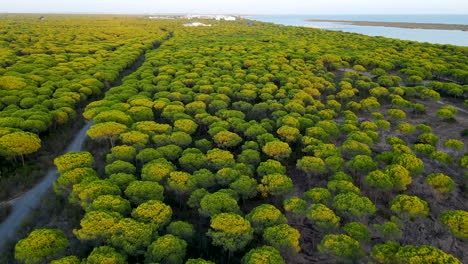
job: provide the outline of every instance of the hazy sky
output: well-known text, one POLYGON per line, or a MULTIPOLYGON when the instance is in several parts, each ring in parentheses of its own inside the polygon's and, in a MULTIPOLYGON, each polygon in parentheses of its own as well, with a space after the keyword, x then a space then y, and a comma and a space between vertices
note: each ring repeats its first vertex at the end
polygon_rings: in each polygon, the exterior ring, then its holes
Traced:
POLYGON ((77 13, 136 13, 140 14, 157 13, 228 13, 253 14, 372 14, 468 14, 468 0, 463 0, 0 0, 0 12, 24 12, 41 13, 45 12, 54 13, 72 12, 77 13))

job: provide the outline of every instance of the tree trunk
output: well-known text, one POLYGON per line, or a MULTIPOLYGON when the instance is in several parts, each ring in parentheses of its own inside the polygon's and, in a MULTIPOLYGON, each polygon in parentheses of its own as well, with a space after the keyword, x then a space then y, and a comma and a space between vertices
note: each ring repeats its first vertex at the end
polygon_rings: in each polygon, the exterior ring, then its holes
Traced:
POLYGON ((452 242, 450 246, 450 252, 453 252, 453 249, 455 245, 456 241, 456 239, 453 235, 452 233, 452 242))

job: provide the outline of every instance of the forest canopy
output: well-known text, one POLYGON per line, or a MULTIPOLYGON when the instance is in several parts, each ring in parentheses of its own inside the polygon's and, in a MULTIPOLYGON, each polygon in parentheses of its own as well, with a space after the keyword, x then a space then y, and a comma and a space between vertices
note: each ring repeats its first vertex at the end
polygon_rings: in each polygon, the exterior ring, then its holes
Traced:
POLYGON ((309 263, 320 260, 330 263, 461 263, 467 260, 465 252, 468 168, 466 138, 467 117, 455 108, 438 104, 447 101, 461 108, 468 97, 467 47, 421 43, 309 28, 281 26, 242 19, 237 21, 210 21, 212 27, 184 27, 185 20, 150 20, 143 17, 79 16, 68 19, 57 15, 40 22, 29 17, 8 16, 0 20, 0 90, 0 151, 7 159, 30 154, 39 148, 40 140, 50 129, 59 129, 78 115, 92 122, 84 151, 67 153, 54 160, 60 175, 54 185, 55 194, 77 217, 76 221, 61 220, 38 228, 17 243, 13 257, 20 263, 105 263, 309 263), (121 80, 119 76, 142 55, 143 64, 121 80), (17 137, 34 144, 11 146, 8 142, 17 137), (51 37, 61 31, 59 39, 51 37))

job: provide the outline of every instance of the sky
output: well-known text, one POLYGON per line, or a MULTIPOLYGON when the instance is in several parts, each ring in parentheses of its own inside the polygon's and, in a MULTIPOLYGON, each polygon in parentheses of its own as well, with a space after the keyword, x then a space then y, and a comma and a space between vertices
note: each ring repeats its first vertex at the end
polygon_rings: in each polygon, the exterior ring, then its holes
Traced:
POLYGON ((96 13, 129 14, 194 13, 238 14, 468 14, 468 0, 463 0, 0 0, 0 13, 96 13))

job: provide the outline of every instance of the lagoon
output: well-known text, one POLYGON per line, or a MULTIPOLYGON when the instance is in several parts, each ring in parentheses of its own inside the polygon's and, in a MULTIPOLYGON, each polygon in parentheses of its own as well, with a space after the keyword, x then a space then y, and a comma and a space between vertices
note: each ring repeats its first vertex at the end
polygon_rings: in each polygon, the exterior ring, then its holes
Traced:
POLYGON ((331 30, 340 30, 346 32, 350 32, 373 36, 378 36, 423 42, 427 42, 437 44, 449 44, 461 46, 468 46, 468 31, 454 30, 415 29, 409 28, 401 28, 377 26, 366 26, 348 25, 337 23, 327 22, 305 21, 305 19, 321 19, 344 20, 367 21, 392 22, 425 23, 450 24, 468 25, 468 15, 260 15, 256 16, 248 16, 245 18, 266 22, 270 22, 278 24, 298 26, 315 27, 331 30))

